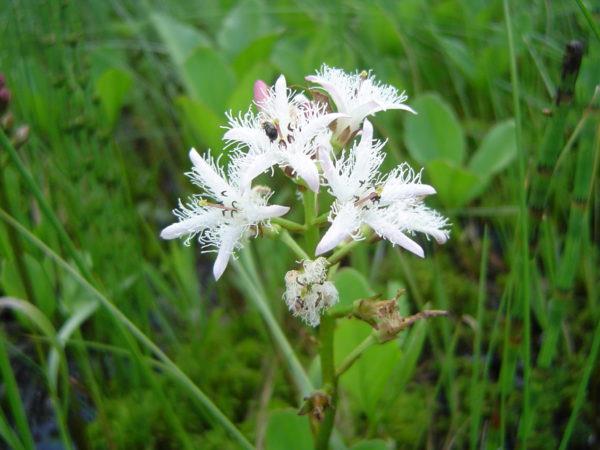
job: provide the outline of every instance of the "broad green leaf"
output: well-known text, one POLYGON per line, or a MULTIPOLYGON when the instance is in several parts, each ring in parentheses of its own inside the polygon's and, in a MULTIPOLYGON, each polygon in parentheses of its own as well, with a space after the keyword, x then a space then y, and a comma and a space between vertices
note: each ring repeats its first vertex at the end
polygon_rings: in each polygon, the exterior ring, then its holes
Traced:
MULTIPOLYGON (((390 376, 400 360, 401 353, 396 342, 392 341, 381 345, 375 345, 366 350, 363 354, 345 374, 341 376, 340 384, 350 395, 358 408, 372 418, 376 414, 378 402, 386 391, 386 387, 391 383, 390 376)), ((338 323, 334 339, 334 347, 335 357, 338 365, 343 361, 345 357, 371 333, 371 327, 364 323, 357 320, 346 320, 338 323)))
POLYGON ((360 442, 352 446, 350 450, 389 450, 389 448, 385 441, 377 439, 375 440, 368 440, 360 442))
POLYGON ((373 295, 374 293, 369 286, 368 282, 362 274, 353 268, 343 268, 336 273, 333 281, 339 293, 339 303, 331 310, 335 312, 338 308, 349 306, 356 300, 360 298, 365 298, 373 295))
POLYGON ((96 82, 95 90, 106 116, 109 127, 113 127, 117 119, 121 109, 125 103, 126 97, 133 84, 133 78, 129 73, 120 69, 112 68, 103 72, 96 82))
POLYGON ((191 132, 194 144, 203 147, 211 148, 216 151, 220 151, 222 143, 222 129, 219 127, 224 124, 224 120, 203 103, 184 96, 176 98, 176 103, 181 112, 181 118, 185 128, 191 132))
POLYGON ((277 41, 279 40, 281 33, 277 32, 258 38, 238 55, 232 63, 234 70, 239 77, 244 77, 247 73, 250 70, 258 65, 265 65, 269 60, 272 51, 277 41))
POLYGON ((463 206, 476 196, 478 188, 483 184, 483 179, 466 169, 460 167, 456 167, 446 160, 436 159, 428 163, 426 167, 426 176, 431 180, 431 184, 435 187, 438 196, 443 204, 447 207, 459 207, 463 206))
POLYGON ((213 49, 205 47, 200 47, 195 50, 184 62, 182 67, 183 75, 186 86, 193 98, 200 100, 218 114, 222 114, 226 106, 228 100, 235 85, 235 77, 231 68, 225 61, 221 55, 213 49))
POLYGON ((202 32, 165 14, 156 13, 151 14, 151 21, 165 45, 170 56, 177 66, 181 66, 185 61, 193 52, 197 47, 211 47, 210 39, 202 32))
POLYGON ((410 104, 419 115, 405 114, 405 133, 404 140, 411 156, 418 162, 423 165, 435 159, 443 159, 458 165, 462 163, 465 152, 465 137, 460 123, 453 109, 436 93, 429 93, 418 97, 410 104))
POLYGON ((273 411, 270 416, 267 426, 265 445, 265 450, 287 450, 291 449, 298 450, 313 450, 313 441, 307 417, 298 415, 297 411, 287 409, 273 411))
POLYGON ((515 133, 515 121, 511 119, 495 125, 484 138, 479 148, 473 156, 469 163, 468 167, 472 172, 477 174, 483 178, 489 178, 503 169, 517 156, 517 149, 515 133))
POLYGON ((259 37, 272 31, 271 15, 267 9, 264 2, 260 0, 243 0, 234 7, 224 19, 217 37, 217 41, 220 47, 227 55, 232 56, 238 53, 249 45, 259 37))
MULTIPOLYGON (((400 357, 398 346, 394 343, 389 343, 382 345, 376 345, 368 349, 361 357, 341 378, 341 386, 348 391, 361 410, 371 416, 375 413, 378 402, 384 392, 390 376, 400 357)), ((336 361, 339 366, 345 357, 371 333, 371 327, 364 323, 357 320, 344 320, 338 322, 334 340, 334 352, 336 361)), ((368 297, 374 295, 363 275, 353 269, 343 269, 336 274, 334 281, 340 295, 340 304, 349 305, 357 299, 368 297)))
POLYGON ((292 80, 300 80, 303 76, 307 75, 302 58, 298 56, 303 54, 303 50, 309 46, 310 42, 307 36, 295 36, 291 37, 284 37, 276 43, 271 56, 271 63, 277 68, 280 73, 286 74, 286 78, 292 80))

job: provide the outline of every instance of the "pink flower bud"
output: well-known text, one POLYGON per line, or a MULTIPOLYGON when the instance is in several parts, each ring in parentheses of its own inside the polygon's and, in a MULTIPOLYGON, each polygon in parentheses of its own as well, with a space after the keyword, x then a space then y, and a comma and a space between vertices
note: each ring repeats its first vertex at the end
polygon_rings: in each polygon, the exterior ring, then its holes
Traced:
POLYGON ((260 104, 265 102, 269 96, 269 88, 267 84, 262 80, 257 80, 254 84, 253 91, 253 97, 254 101, 260 108, 260 104))

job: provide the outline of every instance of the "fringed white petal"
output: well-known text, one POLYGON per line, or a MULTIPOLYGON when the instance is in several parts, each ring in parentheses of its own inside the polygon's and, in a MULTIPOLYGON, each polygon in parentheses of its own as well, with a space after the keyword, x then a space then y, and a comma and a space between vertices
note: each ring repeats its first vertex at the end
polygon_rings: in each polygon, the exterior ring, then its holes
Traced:
POLYGON ((241 156, 239 160, 232 160, 233 165, 231 170, 232 178, 236 178, 242 191, 250 189, 252 181, 271 167, 279 163, 280 161, 280 156, 278 151, 268 151, 267 152, 258 154, 250 153, 241 156))
POLYGON ((305 154, 298 152, 293 153, 284 153, 286 160, 286 165, 292 168, 297 175, 304 180, 309 188, 314 192, 319 192, 319 174, 314 160, 305 154))
POLYGON ((340 117, 348 117, 344 114, 338 113, 329 113, 331 114, 317 115, 316 117, 312 118, 305 124, 301 128, 294 138, 303 144, 307 144, 321 132, 326 129, 329 124, 340 117))
POLYGON ((271 218, 283 216, 289 212, 290 208, 286 206, 276 205, 269 205, 267 206, 262 206, 255 208, 252 214, 252 219, 256 222, 260 222, 271 218))
POLYGON ((435 194, 436 190, 431 186, 426 184, 393 182, 393 181, 385 184, 381 194, 381 202, 384 204, 388 204, 400 200, 412 198, 419 198, 435 194))
POLYGON ((335 104, 338 112, 348 113, 348 105, 347 105, 344 97, 344 93, 338 89, 336 83, 332 82, 321 76, 312 75, 304 78, 308 81, 313 83, 318 84, 329 94, 335 104))
POLYGON ((226 131, 223 137, 223 140, 231 142, 235 142, 259 149, 263 148, 269 145, 270 141, 265 132, 262 128, 237 126, 231 128, 226 131))
POLYGON ((211 158, 208 152, 205 160, 193 147, 189 153, 189 157, 193 164, 192 172, 189 173, 192 181, 200 187, 205 190, 215 198, 220 200, 227 197, 228 193, 230 193, 231 187, 224 178, 223 171, 219 169, 211 158))
POLYGON ((279 120, 281 128, 285 130, 289 122, 289 99, 286 81, 284 75, 280 75, 277 80, 274 87, 274 107, 275 117, 279 120))
POLYGON ((319 243, 314 254, 320 255, 333 249, 343 241, 348 238, 357 238, 356 233, 361 224, 360 211, 351 203, 347 203, 337 210, 336 215, 327 231, 319 243))
POLYGON ((390 222, 379 215, 375 211, 367 216, 366 223, 381 237, 389 241, 394 245, 398 245, 418 256, 424 259, 424 251, 419 245, 399 230, 395 224, 390 222))
POLYGON ((244 231, 244 227, 234 225, 230 225, 221 230, 221 240, 216 260, 213 269, 213 274, 216 280, 217 280, 221 277, 236 246, 244 231))

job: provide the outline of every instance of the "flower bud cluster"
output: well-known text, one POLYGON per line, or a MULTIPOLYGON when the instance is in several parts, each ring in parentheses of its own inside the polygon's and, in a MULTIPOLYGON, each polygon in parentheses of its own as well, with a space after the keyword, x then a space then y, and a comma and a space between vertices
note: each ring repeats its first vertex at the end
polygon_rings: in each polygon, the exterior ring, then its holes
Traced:
POLYGON ((313 327, 319 325, 322 312, 334 305, 338 302, 339 294, 333 283, 327 280, 327 262, 325 258, 321 257, 313 261, 307 260, 303 261, 301 270, 292 270, 287 272, 285 278, 286 289, 284 295, 284 299, 289 309, 293 315, 301 318, 304 322, 313 327))

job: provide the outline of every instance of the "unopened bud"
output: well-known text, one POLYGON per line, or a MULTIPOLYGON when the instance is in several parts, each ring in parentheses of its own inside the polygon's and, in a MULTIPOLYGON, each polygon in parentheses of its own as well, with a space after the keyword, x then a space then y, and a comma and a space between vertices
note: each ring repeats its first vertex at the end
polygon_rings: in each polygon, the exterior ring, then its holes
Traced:
POLYGON ((300 415, 304 415, 308 414, 314 419, 319 422, 320 422, 324 419, 326 410, 331 407, 331 397, 323 391, 317 391, 309 396, 304 398, 304 402, 298 413, 300 415))
POLYGON ((5 86, 1 86, 3 87, 0 87, 0 114, 3 113, 7 109, 11 99, 11 93, 9 89, 5 86))
POLYGON ((17 128, 14 133, 11 140, 14 147, 18 148, 28 141, 30 131, 30 127, 27 125, 22 125, 17 128))
POLYGON ((256 194, 263 198, 268 198, 273 192, 273 191, 270 187, 263 185, 257 185, 253 187, 252 188, 252 192, 256 194))
POLYGON ((379 323, 397 312, 398 308, 397 300, 393 299, 376 301, 376 299, 369 298, 371 299, 359 299, 354 304, 353 316, 366 322, 374 328, 379 329, 379 323))
POLYGON ((264 81, 259 79, 254 83, 253 92, 253 99, 259 108, 260 110, 260 105, 266 101, 269 97, 269 87, 264 81))
POLYGON ((407 317, 403 317, 398 313, 380 323, 378 330, 378 339, 381 343, 386 342, 394 338, 402 331, 411 326, 417 321, 434 317, 447 316, 449 312, 442 310, 426 310, 407 317))
POLYGON ((6 82, 6 80, 4 74, 0 73, 0 88, 4 87, 6 82))

